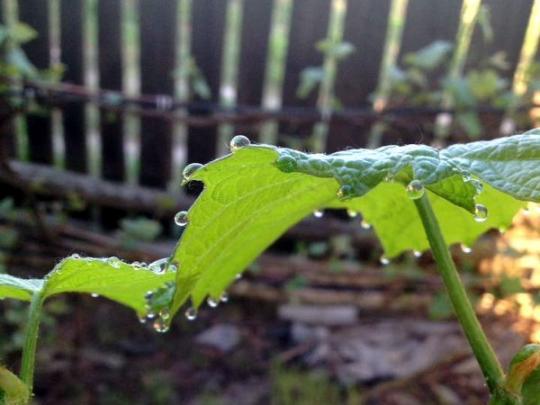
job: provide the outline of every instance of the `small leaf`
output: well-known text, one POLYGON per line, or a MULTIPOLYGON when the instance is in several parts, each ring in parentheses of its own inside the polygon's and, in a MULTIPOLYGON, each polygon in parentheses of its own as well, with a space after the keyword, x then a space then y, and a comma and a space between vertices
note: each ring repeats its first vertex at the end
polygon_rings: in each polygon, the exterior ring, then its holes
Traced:
POLYGON ((30 392, 26 384, 25 384, 14 374, 4 367, 0 366, 0 403, 7 405, 27 405, 30 397, 30 392))
POLYGON ((316 87, 322 80, 324 76, 324 70, 320 67, 307 67, 301 72, 300 77, 300 83, 296 93, 297 97, 302 98, 302 99, 308 97, 309 95, 316 87))
POLYGON ((176 272, 171 270, 161 273, 157 273, 146 267, 141 267, 126 263, 116 258, 99 259, 93 258, 78 258, 70 257, 63 260, 42 280, 35 279, 25 280, 4 274, 0 275, 0 297, 6 297, 29 301, 34 293, 42 290, 42 297, 47 298, 62 293, 80 293, 97 294, 132 308, 140 315, 145 314, 146 310, 145 294, 149 291, 157 289, 174 280, 176 272))
POLYGON ((540 344, 530 344, 525 346, 515 355, 510 364, 508 376, 506 380, 505 388, 510 392, 514 394, 522 394, 524 405, 536 405, 540 395, 540 344))
POLYGON ((409 65, 412 66, 427 70, 432 70, 439 66, 452 49, 453 47, 452 43, 445 41, 434 41, 434 42, 423 48, 413 53, 409 53, 405 55, 404 62, 409 65))

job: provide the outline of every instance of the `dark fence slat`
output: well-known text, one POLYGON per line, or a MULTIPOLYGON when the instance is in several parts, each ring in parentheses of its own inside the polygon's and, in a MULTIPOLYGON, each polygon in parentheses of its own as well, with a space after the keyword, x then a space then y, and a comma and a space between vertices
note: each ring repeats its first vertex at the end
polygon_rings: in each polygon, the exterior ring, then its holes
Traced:
MULTIPOLYGON (((83 7, 82 0, 61 1, 61 28, 62 62, 66 67, 64 81, 79 84, 83 84, 82 57, 82 13, 83 7)), ((63 110, 64 114, 63 119, 65 139, 66 160, 65 165, 69 170, 80 172, 86 172, 87 168, 86 147, 84 105, 78 102, 75 102, 64 105, 63 110)))
MULTIPOLYGON (((122 85, 121 39, 120 7, 119 0, 100 0, 98 10, 98 19, 99 23, 98 36, 100 83, 100 88, 109 90, 122 91, 122 85)), ((124 180, 124 167, 122 121, 122 114, 101 109, 100 113, 101 119, 100 126, 102 149, 102 176, 106 179, 120 181, 124 180)))
MULTIPOLYGON (((38 33, 37 38, 24 45, 23 49, 35 67, 39 69, 45 69, 49 67, 50 57, 49 59, 48 16, 48 5, 46 1, 40 0, 26 0, 20 4, 19 11, 19 19, 34 28, 38 33)), ((26 120, 29 143, 29 148, 30 160, 39 163, 51 163, 53 158, 52 155, 52 126, 50 114, 44 112, 26 115, 26 120)))
MULTIPOLYGON (((171 95, 173 91, 174 48, 175 28, 175 2, 168 0, 157 0, 153 1, 141 1, 139 5, 141 30, 141 52, 142 56, 141 73, 142 82, 141 86, 142 92, 146 94, 164 94, 171 95)), ((171 163, 171 135, 172 127, 171 123, 160 119, 145 117, 141 123, 141 158, 140 183, 145 185, 163 188, 168 184, 171 163)), ((163 99, 161 103, 163 107, 167 107, 167 102, 163 99)))

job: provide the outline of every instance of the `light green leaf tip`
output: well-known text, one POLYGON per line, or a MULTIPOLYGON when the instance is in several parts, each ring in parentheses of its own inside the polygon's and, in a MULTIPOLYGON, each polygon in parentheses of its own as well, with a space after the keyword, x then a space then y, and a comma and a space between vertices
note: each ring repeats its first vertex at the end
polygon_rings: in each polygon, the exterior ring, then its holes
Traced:
POLYGON ((41 290, 43 299, 62 293, 84 293, 95 294, 112 300, 131 308, 136 311, 139 316, 145 315, 148 311, 147 292, 160 289, 168 283, 174 283, 175 271, 171 266, 167 267, 167 271, 154 271, 153 269, 136 264, 128 264, 116 258, 80 258, 75 255, 62 260, 44 279, 22 279, 5 274, 0 274, 0 297, 13 298, 26 301, 30 301, 33 295, 41 290))
POLYGON ((27 405, 30 397, 30 391, 25 383, 22 381, 14 374, 4 367, 0 365, 0 404, 11 405, 27 405))
POLYGON ((182 266, 177 274, 177 287, 172 308, 174 312, 190 298, 195 309, 208 297, 217 300, 226 287, 266 248, 290 227, 315 210, 327 208, 345 208, 362 213, 365 220, 372 224, 383 245, 386 257, 393 257, 407 250, 426 250, 429 244, 406 186, 414 180, 422 192, 428 193, 448 244, 459 242, 470 245, 488 229, 508 226, 516 212, 528 201, 538 201, 540 194, 540 139, 535 132, 498 140, 453 146, 441 151, 423 145, 387 146, 374 150, 363 149, 349 150, 332 154, 309 154, 289 149, 263 145, 249 145, 244 142, 233 153, 201 167, 192 166, 186 179, 204 182, 204 190, 187 214, 187 227, 171 258, 182 266), (477 211, 482 215, 483 206, 487 207, 487 218, 478 215, 480 221, 476 221, 473 214, 477 211), (500 177, 510 177, 511 182, 500 177))

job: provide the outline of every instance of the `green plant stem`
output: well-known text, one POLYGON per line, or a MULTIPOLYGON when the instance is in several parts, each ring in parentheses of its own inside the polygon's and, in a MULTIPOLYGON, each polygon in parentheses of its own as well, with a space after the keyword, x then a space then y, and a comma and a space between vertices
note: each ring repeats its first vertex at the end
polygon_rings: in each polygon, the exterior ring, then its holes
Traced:
POLYGON ((28 387, 30 391, 32 391, 35 361, 35 356, 40 325, 43 301, 42 292, 40 291, 34 294, 31 302, 28 321, 25 333, 25 340, 22 355, 20 378, 28 387))
POLYGON ((468 297, 450 254, 427 195, 414 201, 422 222, 435 259, 457 316, 461 325, 484 374, 489 390, 493 394, 499 391, 504 383, 504 373, 498 360, 482 328, 468 297))

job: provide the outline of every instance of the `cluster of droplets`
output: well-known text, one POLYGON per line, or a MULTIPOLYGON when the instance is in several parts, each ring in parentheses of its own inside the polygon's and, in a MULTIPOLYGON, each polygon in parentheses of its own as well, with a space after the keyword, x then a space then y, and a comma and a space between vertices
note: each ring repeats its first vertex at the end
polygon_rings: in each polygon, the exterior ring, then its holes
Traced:
POLYGON ((159 333, 164 333, 168 331, 170 326, 170 316, 169 303, 171 302, 174 292, 174 282, 169 282, 162 287, 152 291, 149 291, 145 294, 144 298, 146 302, 145 307, 145 314, 138 319, 142 323, 146 323, 147 321, 151 321, 153 330, 159 333))

